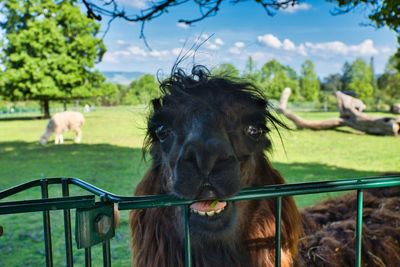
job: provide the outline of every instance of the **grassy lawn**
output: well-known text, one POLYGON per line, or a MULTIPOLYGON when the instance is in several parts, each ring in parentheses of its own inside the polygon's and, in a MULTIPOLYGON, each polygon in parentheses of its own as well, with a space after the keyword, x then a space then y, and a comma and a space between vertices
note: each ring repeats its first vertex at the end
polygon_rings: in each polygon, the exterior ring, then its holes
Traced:
MULTIPOLYGON (((83 143, 78 145, 72 144, 73 134, 64 135, 65 144, 56 146, 51 143, 45 146, 38 145, 38 139, 47 124, 47 120, 20 120, 0 121, 0 190, 27 181, 43 177, 76 177, 119 195, 131 195, 135 186, 148 166, 148 162, 143 161, 141 147, 144 136, 146 113, 144 108, 120 107, 116 108, 104 108, 85 114, 86 122, 83 131, 83 143)), ((274 149, 269 156, 275 167, 283 173, 289 183, 298 182, 370 176, 387 172, 400 172, 399 158, 400 142, 399 138, 370 136, 358 133, 350 129, 343 128, 339 131, 281 131, 282 143, 276 132, 272 136, 274 149)), ((0 223, 4 228, 4 234, 0 239, 0 267, 29 266, 44 266, 44 258, 42 226, 42 215, 38 213, 21 214, 0 216, 0 223)), ((112 258, 114 266, 129 266, 130 258, 129 246, 128 213, 122 211, 121 226, 117 230, 116 236, 112 241, 112 258)), ((64 245, 62 212, 52 212, 53 249, 55 266, 64 266, 64 245)), ((297 197, 296 201, 301 206, 309 205, 322 198, 333 196, 329 194, 297 197)), ((338 113, 302 113, 304 117, 318 119, 336 117, 338 113)), ((99 260, 102 251, 97 247, 92 250, 93 266, 102 266, 99 260)), ((83 266, 83 250, 74 249, 75 266, 83 266)), ((36 190, 31 190, 22 195, 17 196, 12 199, 37 198, 40 193, 36 190)), ((59 196, 60 189, 50 190, 51 196, 59 196)))

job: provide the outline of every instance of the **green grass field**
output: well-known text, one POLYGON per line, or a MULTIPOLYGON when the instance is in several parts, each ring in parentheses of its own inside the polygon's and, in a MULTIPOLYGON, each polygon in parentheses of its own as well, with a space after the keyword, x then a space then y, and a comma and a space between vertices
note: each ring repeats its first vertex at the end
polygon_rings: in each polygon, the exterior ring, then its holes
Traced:
MULTIPOLYGON (((24 182, 43 177, 77 177, 116 194, 130 196, 149 163, 142 160, 142 145, 145 131, 146 108, 119 107, 117 108, 102 108, 86 114, 86 123, 83 130, 83 144, 72 144, 73 136, 70 132, 64 136, 65 144, 56 146, 50 142, 47 146, 38 145, 38 139, 46 127, 47 120, 22 120, 0 121, 0 190, 24 182)), ((269 155, 273 165, 283 173, 288 183, 310 181, 370 176, 387 172, 400 172, 400 139, 392 137, 381 137, 364 135, 343 127, 341 131, 289 131, 281 130, 282 142, 275 132, 272 136, 274 150, 269 155)), ((41 213, 29 213, 0 216, 0 223, 4 228, 4 234, 0 239, 0 267, 35 266, 44 266, 44 250, 41 213)), ((129 266, 130 259, 128 221, 128 212, 122 212, 121 225, 117 230, 116 236, 112 241, 112 254, 113 266, 129 266)), ((55 266, 64 266, 64 245, 62 212, 52 212, 53 247, 55 266)), ((334 195, 324 194, 318 195, 297 197, 296 202, 302 207, 334 195)), ((301 113, 304 117, 316 119, 336 117, 338 113, 301 113)), ((30 190, 11 199, 38 198, 40 193, 36 190, 30 190)), ((93 266, 100 266, 101 251, 99 247, 92 250, 93 266)), ((74 249, 74 258, 77 266, 83 266, 83 250, 74 249)), ((51 196, 59 196, 60 189, 51 190, 51 196)))

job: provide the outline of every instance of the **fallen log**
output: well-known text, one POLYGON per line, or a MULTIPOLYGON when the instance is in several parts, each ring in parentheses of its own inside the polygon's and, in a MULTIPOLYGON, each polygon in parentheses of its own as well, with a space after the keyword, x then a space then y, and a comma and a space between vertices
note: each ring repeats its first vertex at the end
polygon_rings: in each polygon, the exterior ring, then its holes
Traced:
POLYGON ((347 126, 362 132, 369 134, 375 135, 400 136, 400 118, 392 117, 376 117, 365 114, 363 111, 366 107, 364 103, 358 99, 345 94, 340 91, 336 92, 336 96, 340 115, 339 118, 335 118, 323 120, 307 120, 302 118, 288 109, 287 105, 291 92, 290 88, 285 88, 282 93, 278 109, 279 113, 280 112, 295 124, 298 129, 305 129, 320 130, 333 129, 338 127, 347 126))

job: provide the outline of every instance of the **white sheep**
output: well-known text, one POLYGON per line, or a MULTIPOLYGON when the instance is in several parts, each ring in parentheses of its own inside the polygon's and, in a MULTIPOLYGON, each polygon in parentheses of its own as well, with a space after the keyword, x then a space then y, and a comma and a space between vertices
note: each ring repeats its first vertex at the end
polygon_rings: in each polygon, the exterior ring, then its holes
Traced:
POLYGON ((64 112, 56 113, 52 117, 47 125, 46 130, 40 138, 39 142, 43 145, 45 145, 52 134, 55 133, 55 144, 62 144, 64 140, 63 139, 63 132, 70 130, 75 132, 76 136, 74 140, 76 143, 80 143, 82 136, 82 131, 81 129, 83 125, 85 120, 81 112, 66 111, 64 112))

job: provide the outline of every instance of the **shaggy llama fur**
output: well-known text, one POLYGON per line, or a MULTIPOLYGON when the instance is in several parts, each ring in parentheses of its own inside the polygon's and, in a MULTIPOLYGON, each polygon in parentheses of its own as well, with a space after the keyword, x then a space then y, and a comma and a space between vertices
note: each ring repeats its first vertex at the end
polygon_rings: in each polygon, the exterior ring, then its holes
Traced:
POLYGON ((62 112, 54 114, 48 123, 45 131, 41 137, 39 141, 42 145, 46 144, 50 137, 54 132, 55 136, 55 144, 63 144, 64 141, 63 136, 63 132, 67 131, 71 131, 75 132, 75 136, 74 143, 80 143, 82 138, 82 128, 84 124, 85 120, 81 112, 67 111, 66 112, 62 112))

